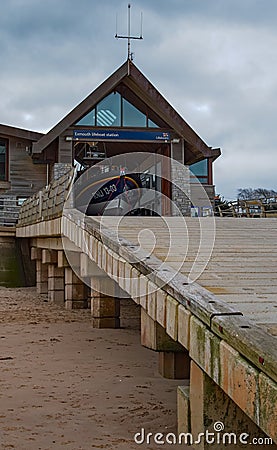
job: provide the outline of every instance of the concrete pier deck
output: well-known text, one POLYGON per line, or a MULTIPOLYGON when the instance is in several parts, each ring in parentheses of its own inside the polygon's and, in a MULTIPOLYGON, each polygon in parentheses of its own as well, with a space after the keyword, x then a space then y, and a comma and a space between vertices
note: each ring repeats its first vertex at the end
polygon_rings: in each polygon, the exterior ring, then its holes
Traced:
POLYGON ((195 261, 199 266, 199 276, 195 281, 235 309, 240 311, 252 322, 261 327, 269 334, 277 336, 277 219, 245 218, 205 218, 197 219, 193 218, 153 217, 125 217, 121 218, 101 217, 101 223, 109 229, 114 230, 122 237, 128 240, 135 245, 140 245, 151 254, 153 254, 184 275, 189 276, 195 261), (204 240, 200 246, 200 239, 204 240), (202 238, 200 234, 202 228, 202 238))

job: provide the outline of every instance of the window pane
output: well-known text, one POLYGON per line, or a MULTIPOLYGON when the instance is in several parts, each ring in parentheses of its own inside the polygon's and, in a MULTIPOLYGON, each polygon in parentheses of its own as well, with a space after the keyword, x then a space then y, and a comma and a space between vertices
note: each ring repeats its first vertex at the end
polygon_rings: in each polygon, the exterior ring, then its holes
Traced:
POLYGON ((105 127, 114 126, 121 126, 120 115, 120 109, 121 97, 119 93, 115 92, 110 94, 100 102, 96 107, 97 114, 96 115, 96 126, 101 126, 105 127))
POLYGON ((146 115, 144 114, 140 111, 134 106, 125 99, 123 99, 123 126, 132 127, 146 127, 146 115))
POLYGON ((198 162, 194 164, 190 165, 190 171, 195 175, 198 177, 207 177, 208 175, 208 163, 207 165, 208 160, 206 159, 203 160, 198 162))
POLYGON ((95 126, 95 107, 93 110, 89 112, 89 113, 76 123, 76 125, 91 126, 95 126))
POLYGON ((158 125, 154 123, 151 119, 148 119, 148 127, 151 128, 158 128, 158 125))
POLYGON ((0 179, 1 181, 6 180, 6 164, 7 148, 6 144, 4 141, 0 141, 0 179))
POLYGON ((208 182, 208 177, 201 177, 191 176, 190 178, 190 182, 193 183, 197 183, 199 182, 203 184, 207 184, 208 182))

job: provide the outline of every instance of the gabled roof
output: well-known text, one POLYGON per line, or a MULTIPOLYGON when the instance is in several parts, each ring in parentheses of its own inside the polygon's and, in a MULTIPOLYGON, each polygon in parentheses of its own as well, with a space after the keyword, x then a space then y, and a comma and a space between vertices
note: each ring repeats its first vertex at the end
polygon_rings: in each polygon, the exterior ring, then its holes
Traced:
POLYGON ((16 137, 17 138, 25 139, 31 141, 37 141, 41 139, 44 135, 45 134, 25 129, 15 127, 7 125, 1 124, 0 125, 0 135, 16 137))
POLYGON ((197 134, 158 91, 136 66, 129 59, 88 96, 45 135, 37 142, 33 144, 33 153, 40 153, 65 131, 91 110, 94 106, 117 87, 121 83, 127 86, 166 123, 181 137, 184 139, 191 153, 193 153, 195 158, 211 157, 215 158, 220 155, 220 150, 216 149, 212 150, 197 134))

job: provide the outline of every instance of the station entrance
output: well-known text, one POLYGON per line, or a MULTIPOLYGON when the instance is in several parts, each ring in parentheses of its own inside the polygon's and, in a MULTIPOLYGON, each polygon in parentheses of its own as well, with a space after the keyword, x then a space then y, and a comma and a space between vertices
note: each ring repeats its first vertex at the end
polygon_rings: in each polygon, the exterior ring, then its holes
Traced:
POLYGON ((82 210, 86 206, 86 214, 91 215, 124 215, 147 216, 159 216, 165 214, 166 200, 160 194, 165 192, 169 200, 171 196, 171 186, 169 168, 161 156, 170 156, 170 147, 168 143, 156 144, 141 142, 124 142, 90 141, 85 140, 81 142, 77 140, 73 142, 75 160, 79 168, 77 177, 81 179, 78 197, 82 210))

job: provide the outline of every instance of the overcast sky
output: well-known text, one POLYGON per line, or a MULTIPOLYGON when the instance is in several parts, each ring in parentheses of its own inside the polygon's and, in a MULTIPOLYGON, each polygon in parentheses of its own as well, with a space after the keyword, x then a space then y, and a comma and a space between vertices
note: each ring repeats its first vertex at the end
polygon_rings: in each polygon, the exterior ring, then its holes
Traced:
MULTIPOLYGON (((131 32, 135 35, 140 34, 140 13, 143 12, 143 41, 134 41, 132 45, 136 64, 139 68, 208 145, 222 148, 222 156, 215 162, 215 177, 216 191, 228 199, 236 198, 237 188, 250 187, 261 187, 277 189, 276 173, 277 167, 277 0, 132 0, 131 32)), ((46 132, 62 118, 124 62, 127 56, 127 42, 114 39, 117 13, 118 33, 127 34, 127 0, 1 0, 0 29, 1 84, 0 123, 46 132)))

